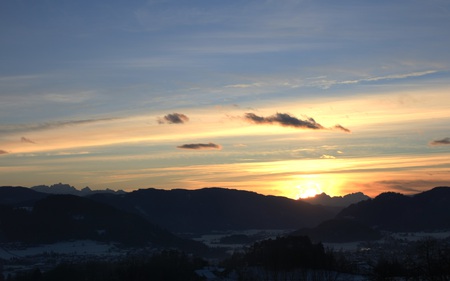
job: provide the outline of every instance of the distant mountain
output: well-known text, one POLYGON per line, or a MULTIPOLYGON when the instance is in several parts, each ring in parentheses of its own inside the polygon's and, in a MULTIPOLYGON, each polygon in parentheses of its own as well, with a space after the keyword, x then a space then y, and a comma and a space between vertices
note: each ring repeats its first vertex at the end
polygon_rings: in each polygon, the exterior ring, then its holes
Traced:
POLYGON ((336 207, 346 207, 352 204, 360 202, 371 198, 361 192, 356 192, 358 193, 354 193, 348 194, 344 196, 336 196, 332 197, 324 193, 319 194, 313 197, 302 199, 298 199, 312 204, 336 207))
POLYGON ((381 238, 381 234, 377 231, 368 226, 354 220, 346 219, 331 219, 333 220, 328 220, 321 223, 317 226, 313 228, 306 228, 295 231, 290 235, 301 236, 306 236, 310 237, 313 241, 322 242, 345 243, 347 242, 376 240, 381 238))
POLYGON ((373 199, 360 202, 352 205, 342 210, 337 216, 337 218, 349 218, 364 224, 381 230, 400 231, 416 231, 439 230, 450 230, 450 187, 437 187, 430 190, 411 196, 390 192, 383 193, 373 199))
POLYGON ((184 233, 201 233, 213 231, 256 229, 296 229, 315 225, 324 220, 333 218, 337 212, 334 208, 324 207, 282 197, 266 196, 252 192, 220 188, 205 188, 197 190, 189 190, 177 189, 173 190, 143 189, 121 195, 103 194, 96 194, 89 197, 100 202, 106 203, 121 209, 141 215, 151 221, 168 229, 173 232, 184 233))
POLYGON ((139 216, 122 211, 110 206, 86 198, 70 195, 51 195, 36 202, 32 208, 16 208, 4 205, 0 207, 0 241, 5 242, 50 243, 78 239, 86 239, 107 242, 115 242, 127 245, 144 245, 151 244, 157 246, 163 246, 189 248, 200 248, 205 247, 200 243, 180 238, 165 230, 152 224, 139 216))
POLYGON ((67 184, 58 183, 50 186, 44 185, 40 185, 31 187, 31 189, 40 192, 50 194, 67 194, 81 196, 86 196, 91 195, 97 193, 105 193, 122 194, 126 192, 122 191, 123 190, 115 191, 110 189, 102 190, 92 190, 88 187, 82 188, 84 189, 79 190, 74 187, 67 184))

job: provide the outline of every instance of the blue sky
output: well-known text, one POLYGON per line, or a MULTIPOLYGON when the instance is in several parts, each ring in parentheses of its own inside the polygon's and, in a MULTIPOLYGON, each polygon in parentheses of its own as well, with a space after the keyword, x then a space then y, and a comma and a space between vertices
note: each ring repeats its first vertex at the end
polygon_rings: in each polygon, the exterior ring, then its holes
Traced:
POLYGON ((157 1, 1 1, 0 6, 0 176, 3 185, 31 185, 65 182, 77 187, 108 188, 130 190, 149 187, 166 188, 196 188, 215 186, 243 189, 295 198, 311 189, 337 195, 361 190, 373 196, 385 190, 414 192, 440 185, 448 185, 450 178, 450 88, 449 70, 450 54, 450 2, 444 1, 157 1), (293 124, 310 124, 313 119, 319 130, 293 124), (260 118, 261 122, 246 117, 249 112, 260 118))

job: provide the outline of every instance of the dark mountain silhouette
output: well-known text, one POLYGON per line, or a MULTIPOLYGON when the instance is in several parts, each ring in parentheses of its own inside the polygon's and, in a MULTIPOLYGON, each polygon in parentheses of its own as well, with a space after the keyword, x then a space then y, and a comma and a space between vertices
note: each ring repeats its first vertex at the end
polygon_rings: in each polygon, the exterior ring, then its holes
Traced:
POLYGON ((313 241, 322 242, 328 242, 341 243, 357 241, 365 241, 376 240, 381 238, 381 234, 377 231, 365 225, 354 220, 346 219, 331 219, 333 220, 328 220, 321 223, 317 226, 313 228, 306 228, 295 231, 290 235, 302 236, 306 236, 310 237, 313 241))
POLYGON ((117 191, 114 191, 110 189, 102 190, 92 190, 88 187, 82 188, 84 189, 79 190, 72 186, 68 184, 67 184, 60 183, 49 186, 45 185, 40 185, 31 187, 31 189, 42 193, 53 194, 67 194, 81 196, 86 196, 91 195, 97 193, 106 193, 121 194, 125 193, 125 192, 121 190, 117 191))
POLYGON ((0 187, 0 239, 7 241, 19 240, 33 242, 40 242, 70 239, 90 239, 102 241, 117 241, 123 243, 141 243, 168 244, 185 243, 176 236, 163 229, 179 233, 205 233, 213 231, 258 229, 299 229, 298 235, 310 235, 314 240, 339 242, 376 239, 379 230, 405 231, 450 230, 450 187, 439 187, 411 196, 390 192, 383 193, 373 199, 368 199, 344 208, 338 213, 339 207, 331 207, 311 204, 303 201, 274 196, 266 196, 253 192, 219 188, 208 188, 196 190, 177 189, 173 190, 143 189, 128 193, 94 193, 87 197, 68 195, 52 195, 21 187, 0 187))
POLYGON ((106 242, 117 242, 127 245, 150 245, 190 248, 203 248, 203 244, 180 238, 152 224, 141 217, 89 199, 72 195, 52 195, 37 201, 32 208, 18 208, 4 205, 0 206, 0 239, 5 242, 50 243, 75 239, 87 239, 106 242))
POLYGON ((253 192, 219 188, 206 188, 197 190, 187 190, 179 189, 171 190, 143 189, 121 195, 97 194, 90 197, 95 200, 106 203, 130 212, 138 213, 149 220, 174 232, 183 233, 199 233, 217 230, 271 229, 296 229, 303 226, 310 226, 315 225, 321 221, 332 218, 336 213, 335 209, 318 206, 307 203, 282 197, 260 195, 253 192))
POLYGON ((58 183, 50 186, 42 185, 35 186, 31 187, 31 189, 39 192, 53 194, 67 194, 78 195, 78 190, 74 187, 67 184, 58 183))
POLYGON ((390 192, 383 193, 373 199, 360 202, 352 205, 342 210, 337 216, 337 218, 349 218, 367 225, 373 227, 383 230, 398 231, 416 231, 439 230, 446 230, 450 229, 450 187, 437 187, 430 190, 411 196, 390 192))
POLYGON ((30 189, 25 187, 0 186, 0 205, 8 205, 15 206, 28 205, 32 205, 36 201, 44 198, 48 196, 48 194, 44 194, 30 189))
POLYGON ((371 198, 361 192, 357 192, 355 193, 348 194, 344 196, 336 196, 332 197, 326 194, 327 193, 322 193, 310 198, 300 199, 299 200, 313 204, 336 207, 346 207, 352 204, 369 199, 371 198))

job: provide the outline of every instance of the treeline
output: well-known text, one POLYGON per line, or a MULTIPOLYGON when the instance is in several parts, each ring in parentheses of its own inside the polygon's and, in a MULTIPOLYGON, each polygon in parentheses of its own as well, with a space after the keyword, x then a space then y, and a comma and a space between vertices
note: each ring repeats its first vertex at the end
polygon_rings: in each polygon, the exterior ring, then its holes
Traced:
POLYGON ((410 244, 400 251, 394 251, 388 252, 384 255, 379 257, 373 269, 373 279, 378 281, 393 280, 414 280, 445 281, 450 280, 450 243, 445 240, 440 240, 432 238, 426 238, 410 244))
MULTIPOLYGON (((233 254, 230 258, 225 260, 222 265, 226 269, 224 275, 234 272, 240 280, 303 280, 307 281, 314 280, 352 280, 351 276, 359 275, 358 280, 381 281, 401 280, 410 281, 450 281, 450 241, 427 238, 415 242, 393 245, 385 244, 365 256, 350 256, 344 252, 327 249, 320 243, 314 244, 307 236, 289 236, 257 242, 243 252, 233 254)), ((400 241, 390 241, 395 244, 400 241)))
POLYGON ((320 243, 314 243, 306 236, 287 236, 274 239, 265 240, 254 244, 243 252, 234 253, 230 258, 223 261, 222 265, 225 269, 225 274, 230 274, 231 271, 237 274, 238 280, 308 280, 313 277, 316 280, 335 280, 340 272, 352 272, 352 264, 347 260, 343 254, 327 249, 320 243))
POLYGON ((29 272, 23 273, 7 279, 7 281, 81 281, 144 281, 153 280, 157 281, 161 280, 178 281, 195 281, 204 280, 195 273, 196 270, 204 267, 206 262, 200 258, 191 257, 181 252, 173 250, 168 250, 148 257, 141 256, 131 258, 118 262, 91 262, 72 264, 62 264, 51 270, 46 272, 42 272, 37 268, 29 272))

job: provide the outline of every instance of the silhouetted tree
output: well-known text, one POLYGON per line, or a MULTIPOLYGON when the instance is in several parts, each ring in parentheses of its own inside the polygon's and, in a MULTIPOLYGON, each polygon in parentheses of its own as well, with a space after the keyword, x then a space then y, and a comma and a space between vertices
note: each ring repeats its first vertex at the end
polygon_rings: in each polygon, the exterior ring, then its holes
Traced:
POLYGON ((333 256, 325 251, 324 247, 321 243, 313 244, 309 238, 305 236, 289 236, 287 237, 280 237, 274 240, 271 239, 255 243, 247 252, 245 258, 249 265, 256 266, 260 266, 274 270, 291 270, 297 268, 326 269, 331 268, 333 261, 333 256))
POLYGON ((419 275, 424 276, 428 280, 435 280, 439 281, 442 280, 450 280, 450 246, 446 241, 439 240, 432 238, 425 238, 417 243, 416 251, 417 255, 417 263, 418 263, 416 267, 419 275))
POLYGON ((403 264, 397 260, 395 259, 391 261, 388 260, 383 258, 380 258, 375 266, 373 270, 374 276, 376 281, 395 280, 399 277, 403 277, 407 275, 407 270, 403 264))

